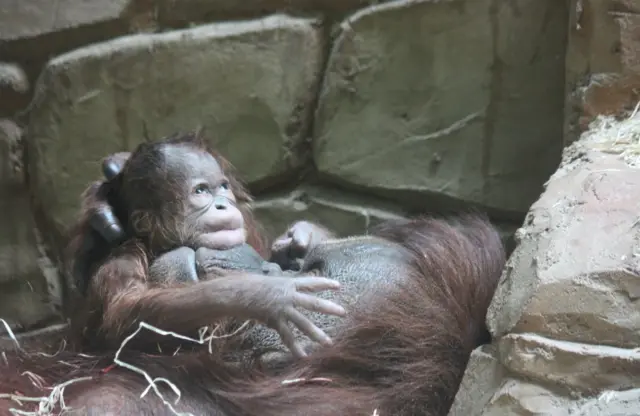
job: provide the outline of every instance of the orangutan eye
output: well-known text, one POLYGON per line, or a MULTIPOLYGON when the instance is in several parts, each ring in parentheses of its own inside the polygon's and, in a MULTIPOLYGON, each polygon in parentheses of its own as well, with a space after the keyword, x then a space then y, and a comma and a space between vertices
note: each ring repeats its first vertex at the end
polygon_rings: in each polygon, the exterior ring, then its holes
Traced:
POLYGON ((210 191, 208 184, 203 183, 195 186, 193 190, 194 193, 197 194, 209 193, 210 191))
POLYGON ((230 185, 228 181, 225 181, 220 184, 220 187, 225 190, 229 190, 230 189, 230 185))

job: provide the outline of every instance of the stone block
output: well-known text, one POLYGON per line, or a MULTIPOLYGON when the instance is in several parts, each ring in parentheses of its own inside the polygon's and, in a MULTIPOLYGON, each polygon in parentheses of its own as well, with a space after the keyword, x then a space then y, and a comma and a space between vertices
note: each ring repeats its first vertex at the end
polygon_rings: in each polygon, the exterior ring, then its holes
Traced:
POLYGON ((608 391, 596 397, 587 399, 576 405, 571 415, 574 416, 637 416, 640 412, 640 388, 637 388, 624 391, 608 391))
POLYGON ((505 375, 504 368, 496 356, 495 346, 491 345, 485 345, 474 350, 471 355, 462 381, 453 404, 447 416, 477 416, 482 415, 484 407, 488 404, 492 397, 500 386, 505 375))
POLYGON ((264 15, 276 12, 299 13, 321 13, 338 14, 384 1, 374 0, 246 0, 241 2, 233 0, 159 0, 158 13, 160 23, 164 25, 174 25, 207 20, 215 20, 264 15))
POLYGON ((19 102, 24 99, 30 88, 30 82, 23 68, 18 64, 6 62, 0 62, 0 117, 7 115, 13 116, 19 109, 19 102))
POLYGON ((138 0, 110 0, 106 2, 101 0, 60 0, 56 1, 44 0, 3 0, 0 10, 0 41, 8 41, 34 37, 64 30, 121 19, 135 4, 138 0))
POLYGON ((640 350, 626 349, 597 345, 583 344, 553 340, 533 334, 509 334, 499 339, 498 344, 500 361, 507 369, 527 379, 540 381, 544 385, 554 384, 584 393, 598 393, 608 390, 626 390, 637 386, 640 375, 640 350))
MULTIPOLYGON (((0 224, 0 318, 4 319, 14 329, 29 328, 55 318, 61 306, 62 290, 58 274, 50 267, 45 255, 38 244, 38 237, 32 216, 29 195, 24 185, 23 174, 19 149, 20 129, 9 120, 0 120, 0 216, 2 220, 0 224)), ((5 332, 4 325, 0 325, 0 334, 5 332)))
POLYGON ((489 310, 487 320, 492 333, 497 336, 513 332, 530 332, 556 339, 629 348, 636 348, 640 343, 640 310, 637 305, 640 298, 640 259, 637 255, 637 247, 640 240, 640 174, 637 148, 640 141, 640 113, 635 118, 619 122, 612 119, 604 119, 565 151, 562 165, 549 181, 542 196, 532 207, 523 226, 517 233, 519 243, 509 260, 489 310))
POLYGON ((321 91, 314 135, 314 157, 320 173, 333 180, 387 195, 402 195, 407 203, 419 195, 444 196, 508 212, 524 213, 539 194, 543 184, 558 163, 561 149, 563 96, 556 91, 563 88, 564 67, 562 38, 566 30, 566 6, 553 0, 531 0, 502 3, 497 7, 489 0, 446 2, 419 0, 387 3, 362 10, 343 22, 329 59, 328 67, 321 91))
POLYGON ((484 416, 501 416, 505 415, 524 416, 538 415, 561 416, 637 416, 640 412, 640 389, 634 389, 622 391, 607 391, 595 396, 587 396, 581 399, 580 395, 563 394, 529 382, 511 378, 506 378, 500 389, 486 406, 477 410, 476 414, 484 416))
POLYGON ((254 204, 254 211, 258 220, 264 228, 265 234, 271 240, 285 232, 288 226, 299 220, 305 220, 320 224, 335 232, 340 236, 362 235, 368 231, 370 227, 377 224, 386 219, 397 218, 402 215, 400 210, 396 207, 376 203, 369 200, 349 196, 333 190, 307 186, 297 189, 288 194, 267 198, 260 198, 254 204))
POLYGON ((574 400, 565 397, 543 387, 531 383, 510 378, 507 378, 491 400, 478 414, 484 416, 503 416, 505 415, 516 416, 546 415, 551 416, 575 416, 571 409, 574 404, 574 400))
POLYGON ((90 180, 99 175, 99 160, 106 155, 117 151, 130 150, 143 141, 145 136, 156 138, 182 130, 191 130, 203 125, 215 145, 238 168, 247 182, 267 181, 298 166, 301 160, 297 151, 305 138, 322 59, 322 38, 314 21, 276 15, 260 20, 206 25, 191 29, 158 34, 142 34, 125 37, 79 49, 54 59, 48 64, 39 80, 29 120, 28 137, 30 186, 39 208, 56 230, 62 230, 75 218, 80 194, 90 180))

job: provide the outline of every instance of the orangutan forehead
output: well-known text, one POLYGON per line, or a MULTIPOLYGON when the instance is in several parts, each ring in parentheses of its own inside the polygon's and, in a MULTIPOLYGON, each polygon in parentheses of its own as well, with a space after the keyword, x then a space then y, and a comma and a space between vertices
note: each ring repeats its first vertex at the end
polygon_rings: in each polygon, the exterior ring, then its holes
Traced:
POLYGON ((212 180, 219 180, 224 174, 220 165, 212 155, 206 152, 193 149, 183 146, 167 146, 163 148, 164 159, 168 173, 186 179, 198 178, 212 180))

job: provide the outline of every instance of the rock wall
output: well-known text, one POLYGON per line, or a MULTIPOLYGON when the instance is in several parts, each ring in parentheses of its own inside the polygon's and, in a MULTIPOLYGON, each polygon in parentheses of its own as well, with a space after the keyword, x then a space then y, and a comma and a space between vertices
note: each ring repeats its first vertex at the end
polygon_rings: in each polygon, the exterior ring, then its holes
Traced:
POLYGON ((556 415, 640 415, 640 278, 638 213, 640 209, 640 112, 630 119, 618 123, 612 118, 598 118, 581 138, 566 149, 560 169, 551 177, 541 198, 534 203, 516 237, 518 244, 509 260, 488 313, 487 323, 495 339, 493 344, 474 351, 450 416, 551 414, 556 415))
POLYGON ((493 344, 477 349, 472 356, 450 416, 527 415, 538 414, 561 415, 628 416, 640 414, 640 264, 638 259, 640 196, 640 98, 637 87, 640 80, 640 5, 635 1, 585 0, 574 4, 567 57, 568 103, 566 148, 559 168, 547 183, 541 197, 532 205, 522 227, 516 233, 517 245, 509 260, 488 314, 487 322, 495 339, 493 344))
MULTIPOLYGON (((10 258, 0 278, 0 304, 9 305, 4 299, 22 299, 26 290, 37 294, 42 300, 19 301, 23 308, 38 310, 37 302, 54 311, 65 293, 43 254, 57 264, 68 227, 77 214, 80 193, 99 173, 99 160, 108 153, 132 149, 146 137, 157 137, 181 130, 205 126, 215 145, 232 161, 257 197, 256 210, 271 237, 298 217, 318 221, 344 235, 365 232, 373 223, 394 216, 472 206, 489 210, 508 236, 516 227, 559 161, 562 143, 566 37, 569 8, 553 0, 393 1, 281 1, 121 0, 109 2, 69 0, 63 8, 49 2, 9 0, 0 11, 0 116, 24 129, 17 139, 7 139, 5 160, 18 159, 21 169, 6 186, 14 189, 4 201, 6 241, 0 248, 0 256, 10 258)), ((14 306, 0 311, 26 329, 40 324, 43 312, 31 317, 14 306)))

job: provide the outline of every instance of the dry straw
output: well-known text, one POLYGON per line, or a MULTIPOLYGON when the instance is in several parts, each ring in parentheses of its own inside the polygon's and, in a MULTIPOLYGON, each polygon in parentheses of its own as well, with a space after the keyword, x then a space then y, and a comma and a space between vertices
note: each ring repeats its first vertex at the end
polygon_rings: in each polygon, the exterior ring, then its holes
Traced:
POLYGON ((581 140, 588 144, 588 146, 606 153, 617 154, 628 164, 633 167, 640 167, 640 101, 635 107, 629 117, 620 121, 610 116, 598 116, 590 125, 588 131, 583 134, 581 140))
MULTIPOLYGON (((230 334, 216 335, 219 328, 202 327, 199 331, 199 339, 192 338, 173 332, 160 329, 144 322, 140 322, 138 328, 122 342, 114 357, 114 364, 139 374, 143 376, 148 383, 148 385, 139 397, 143 398, 151 389, 175 416, 196 416, 191 413, 179 412, 174 408, 181 398, 181 393, 177 386, 168 379, 161 377, 153 378, 144 370, 122 361, 119 357, 126 344, 138 334, 143 328, 164 336, 169 336, 202 345, 208 344, 210 354, 212 353, 212 340, 231 337, 237 335, 249 325, 250 321, 246 321, 236 330, 230 334), (162 383, 168 386, 176 395, 176 399, 171 403, 163 396, 158 387, 158 383, 162 383)), ((74 383, 91 380, 93 377, 82 377, 69 380, 52 387, 45 387, 43 378, 31 372, 25 372, 20 375, 27 376, 35 387, 42 390, 46 388, 52 390, 48 396, 36 397, 29 397, 13 394, 6 394, 0 393, 0 399, 8 399, 14 401, 21 406, 27 402, 38 402, 38 409, 31 412, 13 408, 9 409, 12 415, 33 416, 46 416, 53 415, 56 408, 61 412, 72 410, 64 401, 64 391, 67 386, 74 383)), ((6 320, 0 319, 6 329, 10 339, 15 343, 18 349, 23 350, 6 320)), ((6 363, 7 358, 3 351, 3 357, 6 363)), ((38 353, 42 355, 48 354, 38 353)))

